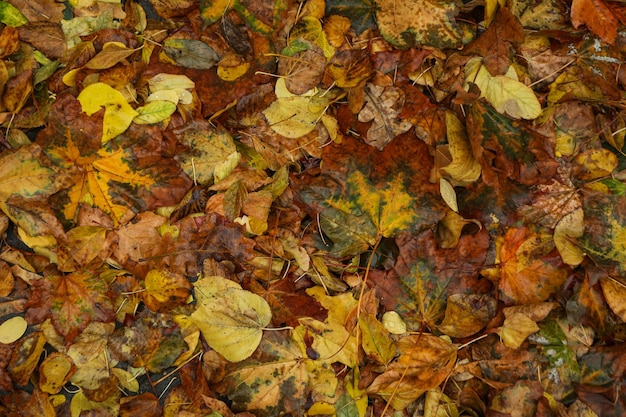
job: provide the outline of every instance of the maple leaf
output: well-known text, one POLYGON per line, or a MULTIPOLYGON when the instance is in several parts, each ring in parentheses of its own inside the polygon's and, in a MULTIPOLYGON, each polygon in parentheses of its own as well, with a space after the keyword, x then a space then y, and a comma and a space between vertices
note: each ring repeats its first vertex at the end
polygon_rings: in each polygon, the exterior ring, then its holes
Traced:
POLYGON ((179 201, 191 186, 191 180, 181 172, 179 165, 174 160, 162 158, 161 137, 159 130, 153 127, 143 128, 133 125, 127 132, 112 139, 102 146, 99 142, 101 128, 96 120, 83 114, 79 102, 68 94, 58 98, 51 110, 52 123, 39 133, 37 140, 55 165, 66 170, 67 174, 72 177, 73 183, 55 195, 54 200, 60 203, 65 219, 69 221, 73 220, 81 203, 88 203, 100 208, 111 217, 116 225, 130 209, 139 212, 161 206, 171 205, 179 201))
POLYGON ((220 388, 220 392, 225 392, 232 401, 232 408, 236 411, 253 411, 259 415, 272 415, 277 412, 286 412, 301 413, 305 408, 305 404, 311 391, 333 392, 337 384, 337 379, 332 369, 326 362, 313 360, 307 357, 305 344, 297 337, 290 337, 282 332, 271 332, 262 339, 257 351, 251 358, 230 368, 220 388))
POLYGON ((401 410, 405 408, 413 401, 430 389, 436 387, 448 377, 456 361, 456 350, 455 346, 441 338, 428 334, 419 334, 404 337, 399 340, 398 345, 400 356, 388 366, 384 373, 378 376, 367 389, 368 393, 378 395, 389 401, 394 409, 401 410))
POLYGON ((90 322, 108 322, 114 319, 114 312, 110 301, 106 294, 107 290, 107 285, 98 275, 91 271, 83 270, 64 275, 55 275, 45 278, 47 284, 36 287, 36 291, 41 293, 31 303, 34 307, 47 310, 57 331, 65 337, 66 343, 70 344, 90 322))
POLYGON ((560 256, 556 253, 552 238, 549 234, 523 227, 509 229, 503 239, 499 251, 500 275, 494 278, 497 282, 501 300, 508 304, 526 304, 543 301, 561 289, 569 274, 560 256))

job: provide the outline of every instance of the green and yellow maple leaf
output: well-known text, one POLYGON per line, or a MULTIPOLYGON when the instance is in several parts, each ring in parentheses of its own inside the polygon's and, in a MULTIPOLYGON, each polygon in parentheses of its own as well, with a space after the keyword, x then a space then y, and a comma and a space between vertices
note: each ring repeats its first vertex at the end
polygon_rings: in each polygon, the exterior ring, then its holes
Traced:
POLYGON ((116 225, 129 210, 139 212, 177 203, 191 187, 191 182, 174 159, 163 157, 161 149, 162 134, 157 127, 132 125, 128 130, 103 145, 100 140, 102 126, 98 118, 85 115, 78 101, 70 95, 63 95, 52 105, 50 124, 37 136, 37 141, 54 164, 71 179, 67 186, 52 197, 53 202, 59 207, 66 221, 72 222, 81 204, 88 204, 99 208, 110 216, 116 225))

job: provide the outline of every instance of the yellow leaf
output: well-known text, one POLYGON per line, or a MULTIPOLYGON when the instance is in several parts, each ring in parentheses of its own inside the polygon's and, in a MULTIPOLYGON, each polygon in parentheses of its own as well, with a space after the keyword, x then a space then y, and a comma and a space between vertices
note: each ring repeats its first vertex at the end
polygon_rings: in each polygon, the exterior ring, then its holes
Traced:
POLYGON ((164 269, 152 269, 146 274, 145 281, 145 292, 142 293, 143 301, 150 310, 158 312, 166 312, 184 303, 188 298, 190 293, 191 285, 184 275, 164 269))
POLYGON ((584 232, 584 212, 582 208, 577 209, 566 215, 556 224, 553 237, 555 245, 561 256, 563 262, 573 267, 577 266, 583 261, 585 254, 581 249, 573 240, 582 236, 584 232))
POLYGON ((237 283, 218 276, 211 276, 200 279, 194 284, 197 307, 190 317, 199 328, 208 344, 230 362, 239 362, 251 356, 261 341, 263 328, 269 324, 272 315, 270 307, 264 299, 253 293, 242 289, 237 283))
POLYGON ((348 316, 356 308, 358 303, 349 292, 334 296, 327 296, 323 287, 317 286, 306 290, 307 293, 317 299, 329 312, 327 319, 323 322, 307 317, 300 318, 299 321, 302 325, 306 326, 314 336, 314 340, 312 346, 319 355, 322 360, 330 359, 342 363, 347 366, 352 367, 356 364, 358 350, 356 337, 346 329, 346 323, 348 316))
POLYGON ((217 73, 218 77, 226 81, 234 81, 247 73, 250 68, 251 64, 243 59, 242 57, 233 53, 229 53, 223 57, 218 64, 217 73))
POLYGON ((447 175, 452 179, 461 183, 461 184, 474 182, 481 176, 481 166, 474 156, 464 124, 458 118, 453 112, 446 111, 446 125, 447 137, 449 144, 449 151, 452 157, 452 162, 439 170, 443 173, 447 175))
POLYGON ((525 314, 519 313, 514 313, 505 319, 503 326, 499 327, 497 332, 501 339, 503 344, 508 347, 514 349, 518 349, 528 336, 538 331, 539 328, 535 322, 525 314))
POLYGON ((489 102, 498 112, 507 114, 513 118, 533 119, 538 117, 541 113, 541 106, 535 94, 531 88, 520 82, 516 79, 515 72, 510 68, 505 75, 492 76, 487 69, 482 63, 480 57, 474 57, 466 64, 465 73, 465 83, 471 82, 477 85, 481 91, 481 97, 486 98, 489 102))
POLYGON ((22 337, 26 330, 28 325, 26 321, 23 317, 19 316, 15 316, 3 322, 0 326, 0 343, 5 344, 10 344, 16 341, 22 337))
POLYGON ((63 387, 69 380, 75 371, 75 367, 71 358, 64 353, 58 352, 53 352, 50 356, 46 357, 39 367, 39 386, 42 391, 51 394, 56 394, 60 392, 63 387))
POLYGON ((367 355, 383 365, 388 365, 396 355, 396 347, 390 336, 389 332, 382 323, 377 320, 374 314, 363 312, 360 317, 359 324, 362 334, 362 347, 367 355))
POLYGON ((105 109, 103 124, 103 129, 102 144, 124 132, 130 125, 138 113, 132 108, 121 93, 105 83, 94 83, 83 89, 77 98, 81 104, 83 110, 88 116, 98 112, 101 108, 105 109))
POLYGON ((612 277, 604 277, 600 280, 602 291, 607 303, 611 309, 621 320, 626 322, 626 305, 623 300, 626 300, 626 284, 623 283, 612 277))
POLYGON ((137 108, 137 115, 132 121, 138 124, 154 124, 163 121, 172 115, 176 109, 176 102, 158 100, 156 101, 152 101, 144 106, 137 108))
POLYGON ((120 386, 126 390, 133 392, 139 392, 139 383, 136 376, 125 370, 117 367, 111 369, 112 374, 116 377, 118 381, 120 386))
POLYGON ((456 194, 454 188, 450 182, 443 178, 440 178, 440 193, 444 201, 445 201, 449 208, 458 213, 458 206, 456 194))
POLYGON ((397 335, 404 334, 407 332, 407 328, 406 324, 398 313, 394 311, 389 311, 383 314, 382 323, 387 330, 391 333, 397 335))

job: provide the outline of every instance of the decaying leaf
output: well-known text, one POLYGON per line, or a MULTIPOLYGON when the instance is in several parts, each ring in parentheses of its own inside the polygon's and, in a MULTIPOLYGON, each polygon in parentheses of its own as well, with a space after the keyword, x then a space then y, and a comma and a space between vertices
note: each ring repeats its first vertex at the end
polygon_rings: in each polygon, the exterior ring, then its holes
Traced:
POLYGON ((362 122, 374 122, 367 132, 367 143, 379 149, 383 149, 386 145, 398 135, 407 131, 412 127, 411 123, 397 118, 404 104, 404 96, 402 90, 392 86, 386 87, 376 85, 369 83, 364 88, 366 105, 359 113, 358 119, 362 122))
POLYGON ((448 375, 456 361, 456 349, 454 345, 441 338, 428 334, 420 334, 402 337, 397 344, 401 355, 387 367, 386 371, 375 379, 368 389, 368 394, 375 394, 390 402, 394 409, 401 410, 430 389, 438 386, 448 375))
POLYGON ((423 45, 439 48, 456 47, 460 44, 462 37, 461 31, 455 20, 458 10, 454 2, 443 0, 421 0, 413 2, 398 2, 391 0, 386 0, 377 3, 376 19, 381 33, 389 43, 402 48, 408 48, 423 45))

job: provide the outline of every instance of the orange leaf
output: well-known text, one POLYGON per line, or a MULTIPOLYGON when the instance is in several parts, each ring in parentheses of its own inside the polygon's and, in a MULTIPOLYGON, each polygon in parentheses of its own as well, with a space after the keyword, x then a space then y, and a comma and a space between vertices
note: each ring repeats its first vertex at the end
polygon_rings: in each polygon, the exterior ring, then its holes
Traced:
POLYGON ((509 229, 504 238, 504 242, 500 250, 501 269, 498 285, 501 299, 508 304, 529 304, 544 301, 551 295, 559 290, 568 277, 568 269, 562 261, 558 252, 554 248, 551 235, 535 233, 526 227, 509 229))
POLYGON ((617 37, 617 28, 618 22, 611 10, 600 0, 573 0, 571 10, 571 18, 573 26, 577 28, 584 24, 595 34, 598 35, 601 39, 610 44, 614 43, 617 37))
POLYGON ((455 363, 457 350, 454 345, 441 338, 426 334, 419 334, 405 337, 399 340, 398 347, 400 354, 399 358, 388 367, 385 372, 377 377, 368 388, 368 394, 376 394, 389 401, 395 410, 401 410, 428 390, 436 387, 447 378, 455 363))
POLYGON ((114 311, 106 294, 107 290, 107 285, 100 277, 89 271, 79 271, 71 274, 48 277, 52 284, 51 296, 48 300, 50 309, 52 313, 52 321, 56 330, 65 337, 68 344, 72 342, 79 333, 92 321, 108 322, 114 319, 114 311))

